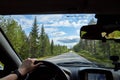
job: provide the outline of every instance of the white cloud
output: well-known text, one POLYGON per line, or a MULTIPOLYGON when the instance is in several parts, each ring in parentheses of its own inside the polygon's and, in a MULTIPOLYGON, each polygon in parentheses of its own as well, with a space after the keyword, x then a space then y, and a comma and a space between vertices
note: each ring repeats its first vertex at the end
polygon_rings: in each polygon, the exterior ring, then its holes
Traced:
POLYGON ((75 36, 77 35, 73 36, 65 36, 63 37, 64 36, 60 37, 51 38, 56 42, 57 42, 65 44, 67 43, 68 44, 79 42, 79 38, 80 40, 79 36, 75 36))
POLYGON ((53 40, 55 44, 59 44, 68 46, 69 47, 74 47, 72 46, 78 43, 80 38, 78 37, 80 36, 75 36, 77 35, 73 36, 75 35, 71 36, 66 36, 62 37, 64 36, 58 37, 50 38, 50 40, 53 40))
POLYGON ((23 30, 28 28, 32 27, 33 21, 32 19, 29 19, 24 16, 26 15, 22 16, 24 15, 15 15, 13 16, 12 16, 22 27, 23 30))
POLYGON ((58 30, 58 28, 48 27, 50 28, 45 28, 45 32, 47 33, 51 33, 59 31, 58 30))
POLYGON ((60 38, 58 41, 62 43, 75 43, 79 41, 79 36, 65 36, 67 37, 60 38))
POLYGON ((71 22, 68 20, 62 20, 60 21, 56 22, 58 21, 54 21, 54 23, 49 24, 45 24, 45 26, 56 27, 64 27, 62 26, 67 27, 72 27, 79 28, 84 25, 87 25, 89 21, 87 20, 78 20, 77 22, 73 21, 71 22))
POLYGON ((60 36, 64 36, 66 33, 62 31, 58 31, 60 32, 53 32, 52 31, 51 36, 56 37, 60 36))
POLYGON ((46 13, 46 15, 30 15, 32 16, 28 15, 29 16, 32 18, 30 20, 27 16, 26 18, 26 15, 17 15, 11 16, 18 22, 20 23, 18 24, 21 24, 23 29, 25 29, 31 27, 32 27, 33 21, 34 21, 34 17, 36 16, 37 18, 38 25, 44 24, 44 26, 57 27, 62 27, 60 26, 69 27, 73 27, 78 28, 84 25, 87 25, 89 21, 88 18, 94 15, 82 15, 84 14, 80 15, 76 15, 79 17, 73 17, 75 16, 74 14, 72 18, 68 18, 64 15, 60 14, 56 15, 58 14, 48 15, 46 13))
POLYGON ((38 15, 37 18, 38 21, 44 23, 51 23, 55 21, 59 21, 62 17, 63 15, 62 14, 58 14, 57 16, 57 14, 53 14, 49 15, 45 14, 47 15, 38 15))
POLYGON ((53 39, 56 44, 60 44, 69 46, 70 47, 71 47, 79 41, 79 35, 80 29, 83 25, 87 25, 89 21, 94 15, 88 14, 87 15, 83 14, 82 15, 78 14, 67 17, 67 15, 68 15, 70 14, 64 15, 60 14, 56 15, 58 14, 49 15, 45 14, 47 15, 27 15, 29 16, 25 15, 17 15, 11 16, 22 26, 23 30, 25 30, 26 31, 32 27, 34 20, 35 16, 37 17, 37 21, 39 28, 39 33, 41 30, 40 31, 41 27, 42 23, 43 24, 45 29, 45 32, 49 35, 53 37, 49 38, 52 40, 53 39), (74 27, 76 30, 77 35, 73 36, 70 35, 66 36, 68 33, 65 32, 61 30, 60 31, 58 27, 74 27))
POLYGON ((67 20, 62 20, 60 21, 54 21, 53 23, 49 24, 45 24, 45 26, 58 27, 63 27, 61 26, 67 27, 71 27, 71 23, 67 20))
MULTIPOLYGON (((58 30, 60 29, 51 27, 47 28, 46 27, 44 28, 46 33, 51 36, 53 37, 64 36, 66 33, 62 31, 60 31, 58 30)), ((39 33, 41 31, 41 27, 39 27, 39 33)))

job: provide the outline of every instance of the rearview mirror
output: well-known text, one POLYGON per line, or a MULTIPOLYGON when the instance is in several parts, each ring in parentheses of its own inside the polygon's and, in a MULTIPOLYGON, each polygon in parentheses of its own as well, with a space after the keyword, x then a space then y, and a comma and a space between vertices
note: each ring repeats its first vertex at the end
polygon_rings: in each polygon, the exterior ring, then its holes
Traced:
POLYGON ((108 40, 119 40, 120 38, 120 25, 115 25, 111 24, 113 25, 93 25, 83 26, 80 31, 80 37, 83 39, 99 40, 105 40, 103 39, 108 40))

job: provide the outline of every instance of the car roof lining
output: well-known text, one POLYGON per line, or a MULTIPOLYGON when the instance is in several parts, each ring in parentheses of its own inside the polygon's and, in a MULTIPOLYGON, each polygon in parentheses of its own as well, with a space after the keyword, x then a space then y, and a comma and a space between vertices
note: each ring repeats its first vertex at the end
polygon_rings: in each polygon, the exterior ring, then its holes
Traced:
POLYGON ((6 15, 9 14, 9 15, 12 14, 61 14, 65 13, 63 14, 70 13, 91 13, 102 14, 100 13, 105 14, 119 14, 120 12, 120 0, 28 0, 30 1, 26 0, 2 0, 0 3, 0 14, 6 15))

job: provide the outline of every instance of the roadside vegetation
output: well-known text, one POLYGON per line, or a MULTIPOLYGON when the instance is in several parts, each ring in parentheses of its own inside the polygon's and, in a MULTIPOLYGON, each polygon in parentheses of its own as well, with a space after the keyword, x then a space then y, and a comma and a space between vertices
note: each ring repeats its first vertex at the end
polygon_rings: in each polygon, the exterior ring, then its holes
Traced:
MULTIPOLYGON (((73 48, 73 50, 79 54, 80 55, 88 59, 89 60, 99 64, 102 64, 106 66, 114 66, 110 63, 112 63, 110 60, 110 56, 117 55, 115 56, 120 56, 119 53, 120 55, 120 51, 119 47, 120 49, 120 44, 114 41, 110 40, 106 41, 107 42, 103 42, 100 40, 92 40, 84 39, 80 39, 80 40, 73 48)), ((93 18, 89 23, 88 25, 96 24, 93 18)))
POLYGON ((103 41, 93 40, 89 40, 81 39, 80 42, 73 47, 73 50, 79 54, 80 55, 88 59, 89 60, 97 63, 102 64, 106 66, 112 66, 112 61, 110 61, 110 56, 115 55, 119 56, 120 50, 119 51, 120 44, 113 41, 101 42, 103 41))
POLYGON ((35 17, 33 21, 33 25, 32 26, 31 24, 32 28, 29 35, 26 35, 26 34, 22 28, 23 27, 14 20, 14 19, 9 16, 9 17, 0 16, 0 25, 1 27, 4 31, 9 40, 13 46, 13 47, 18 54, 24 59, 28 57, 40 58, 40 59, 42 58, 49 57, 61 54, 67 52, 68 50, 67 46, 65 46, 57 44, 58 45, 54 44, 54 41, 49 39, 48 34, 45 33, 44 24, 41 24, 41 29, 37 28, 39 27, 37 24, 37 18, 35 17))
POLYGON ((83 51, 85 50, 78 52, 79 55, 89 60, 90 61, 91 61, 96 64, 103 66, 109 67, 113 67, 112 63, 113 62, 108 59, 110 58, 100 58, 93 56, 95 55, 90 55, 88 51, 83 51))
POLYGON ((119 46, 120 48, 120 44, 115 42, 115 41, 110 40, 106 42, 104 42, 96 40, 89 40, 81 39, 80 42, 73 47, 73 50, 79 54, 80 55, 86 58, 91 61, 101 64, 105 65, 106 66, 112 66, 112 61, 110 60, 110 56, 117 55, 115 56, 119 56, 120 51, 119 46))

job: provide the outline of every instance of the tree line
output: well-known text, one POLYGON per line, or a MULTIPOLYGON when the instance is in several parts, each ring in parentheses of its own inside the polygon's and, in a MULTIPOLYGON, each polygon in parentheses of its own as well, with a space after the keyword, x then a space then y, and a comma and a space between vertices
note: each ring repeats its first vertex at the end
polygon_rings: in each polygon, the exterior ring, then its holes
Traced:
POLYGON ((33 23, 33 25, 31 26, 33 26, 28 36, 26 34, 24 30, 23 30, 21 25, 19 24, 18 23, 18 22, 13 19, 14 18, 8 17, 0 16, 0 25, 6 35, 10 41, 13 46, 13 47, 18 54, 24 59, 28 57, 36 57, 38 58, 46 56, 52 56, 67 52, 68 50, 67 46, 63 46, 58 44, 59 45, 54 44, 54 43, 53 39, 52 41, 50 41, 48 36, 45 32, 44 25, 41 26, 41 30, 39 34, 39 30, 38 26, 39 27, 37 23, 37 19, 35 16, 33 23))
MULTIPOLYGON (((84 39, 80 39, 80 40, 73 48, 74 51, 83 54, 80 52, 84 52, 82 51, 87 52, 84 54, 89 55, 90 55, 96 58, 96 59, 100 59, 102 61, 104 59, 109 60, 110 56, 115 55, 119 56, 120 52, 120 48, 119 50, 120 46, 120 43, 118 43, 112 40, 108 40, 105 42, 100 41, 102 40, 92 40, 84 39)), ((96 23, 95 22, 93 18, 89 23, 89 25, 96 23)))

